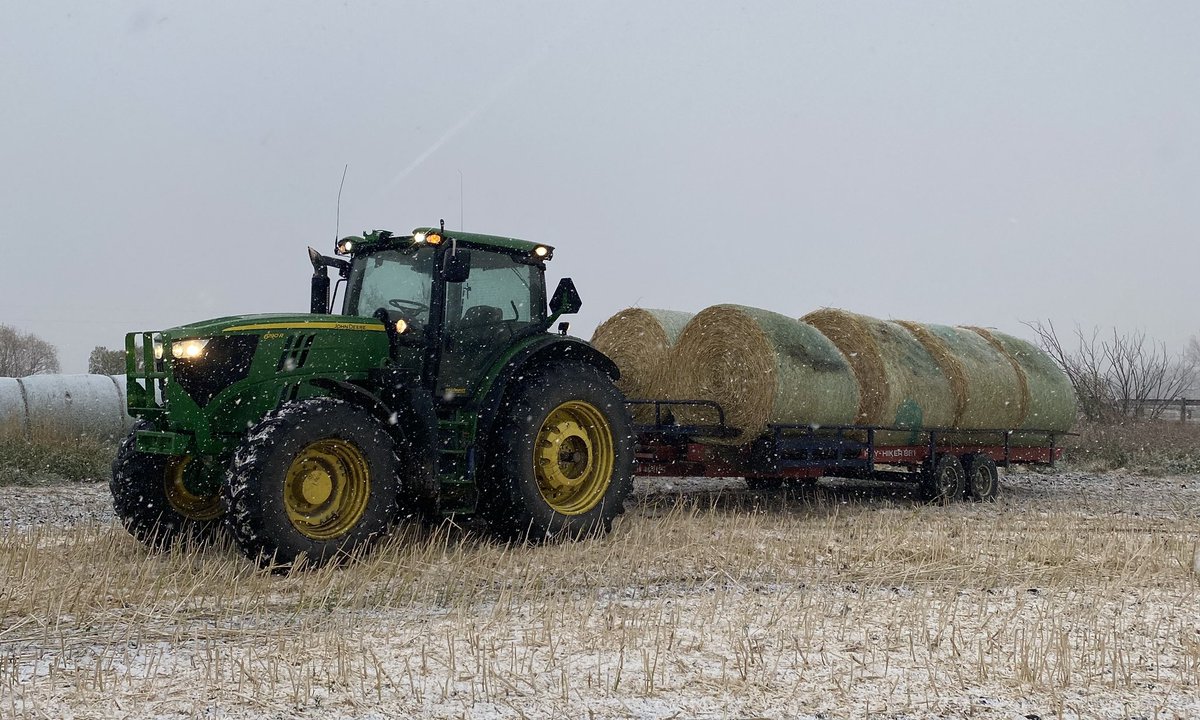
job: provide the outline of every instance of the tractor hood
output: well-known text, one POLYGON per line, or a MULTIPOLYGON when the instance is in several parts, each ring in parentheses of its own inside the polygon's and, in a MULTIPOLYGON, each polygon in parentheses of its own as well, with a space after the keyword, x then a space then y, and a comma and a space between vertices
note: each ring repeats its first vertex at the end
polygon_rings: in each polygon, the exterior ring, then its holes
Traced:
MULTIPOLYGON (((389 341, 383 322, 369 318, 308 314, 261 314, 215 318, 157 331, 131 333, 126 336, 128 402, 131 415, 156 422, 156 430, 173 432, 159 449, 147 451, 182 455, 184 450, 211 454, 226 448, 220 437, 236 435, 281 403, 323 394, 318 385, 323 381, 360 382, 389 362, 389 341)), ((415 351, 403 357, 415 366, 420 356, 415 351)))
POLYGON ((186 324, 163 331, 164 336, 172 340, 210 337, 216 335, 235 333, 263 334, 268 333, 305 333, 328 330, 339 331, 386 332, 383 323, 375 319, 337 315, 318 315, 306 314, 260 314, 223 317, 186 324))

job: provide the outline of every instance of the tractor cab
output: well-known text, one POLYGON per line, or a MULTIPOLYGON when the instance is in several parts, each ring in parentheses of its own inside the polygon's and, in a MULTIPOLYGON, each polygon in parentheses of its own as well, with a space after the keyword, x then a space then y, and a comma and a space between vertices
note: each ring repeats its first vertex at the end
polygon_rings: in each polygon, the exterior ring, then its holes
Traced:
POLYGON ((327 313, 328 282, 323 267, 338 267, 346 288, 341 301, 341 315, 376 318, 385 322, 392 344, 392 363, 417 370, 439 398, 450 400, 470 396, 491 366, 517 341, 548 329, 544 264, 552 255, 551 247, 510 238, 466 233, 447 234, 443 229, 416 229, 411 236, 394 236, 384 230, 343 238, 337 245, 337 252, 348 260, 314 257, 313 313, 327 313))

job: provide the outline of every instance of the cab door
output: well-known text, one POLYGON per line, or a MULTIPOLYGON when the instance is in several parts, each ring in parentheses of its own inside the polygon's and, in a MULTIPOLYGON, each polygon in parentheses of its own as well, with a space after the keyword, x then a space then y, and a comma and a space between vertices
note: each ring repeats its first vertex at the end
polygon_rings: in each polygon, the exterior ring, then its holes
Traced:
POLYGON ((542 267, 518 261, 524 257, 473 248, 469 277, 462 283, 447 283, 445 344, 439 370, 437 387, 442 398, 449 401, 473 395, 482 376, 516 340, 536 330, 546 318, 544 277, 542 267))

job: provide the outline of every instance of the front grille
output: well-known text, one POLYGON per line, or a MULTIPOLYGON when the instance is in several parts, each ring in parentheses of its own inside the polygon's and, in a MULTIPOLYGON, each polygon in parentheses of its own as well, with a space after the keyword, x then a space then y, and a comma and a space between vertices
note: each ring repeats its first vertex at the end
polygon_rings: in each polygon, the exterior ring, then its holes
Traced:
POLYGON ((202 357, 195 359, 176 358, 173 363, 174 379, 180 386, 199 406, 204 407, 221 391, 248 376, 259 339, 256 335, 230 335, 210 338, 202 357))

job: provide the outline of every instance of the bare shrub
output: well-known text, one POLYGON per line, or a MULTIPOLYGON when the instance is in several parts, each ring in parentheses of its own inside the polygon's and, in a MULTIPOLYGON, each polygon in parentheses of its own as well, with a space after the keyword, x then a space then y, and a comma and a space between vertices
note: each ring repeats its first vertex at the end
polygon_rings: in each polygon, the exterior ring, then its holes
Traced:
POLYGON ((56 373, 61 371, 56 348, 46 341, 30 333, 21 333, 16 329, 7 325, 0 325, 0 377, 22 377, 30 375, 46 373, 56 373))
POLYGON ((1108 337, 1096 327, 1089 333, 1076 326, 1074 344, 1060 338, 1052 321, 1026 323, 1038 336, 1039 344, 1065 371, 1075 390, 1081 410, 1086 419, 1109 422, 1129 417, 1157 419, 1169 403, 1182 397, 1192 387, 1200 357, 1191 353, 1172 356, 1167 352, 1165 344, 1146 337, 1144 332, 1121 333, 1114 328, 1108 337))

